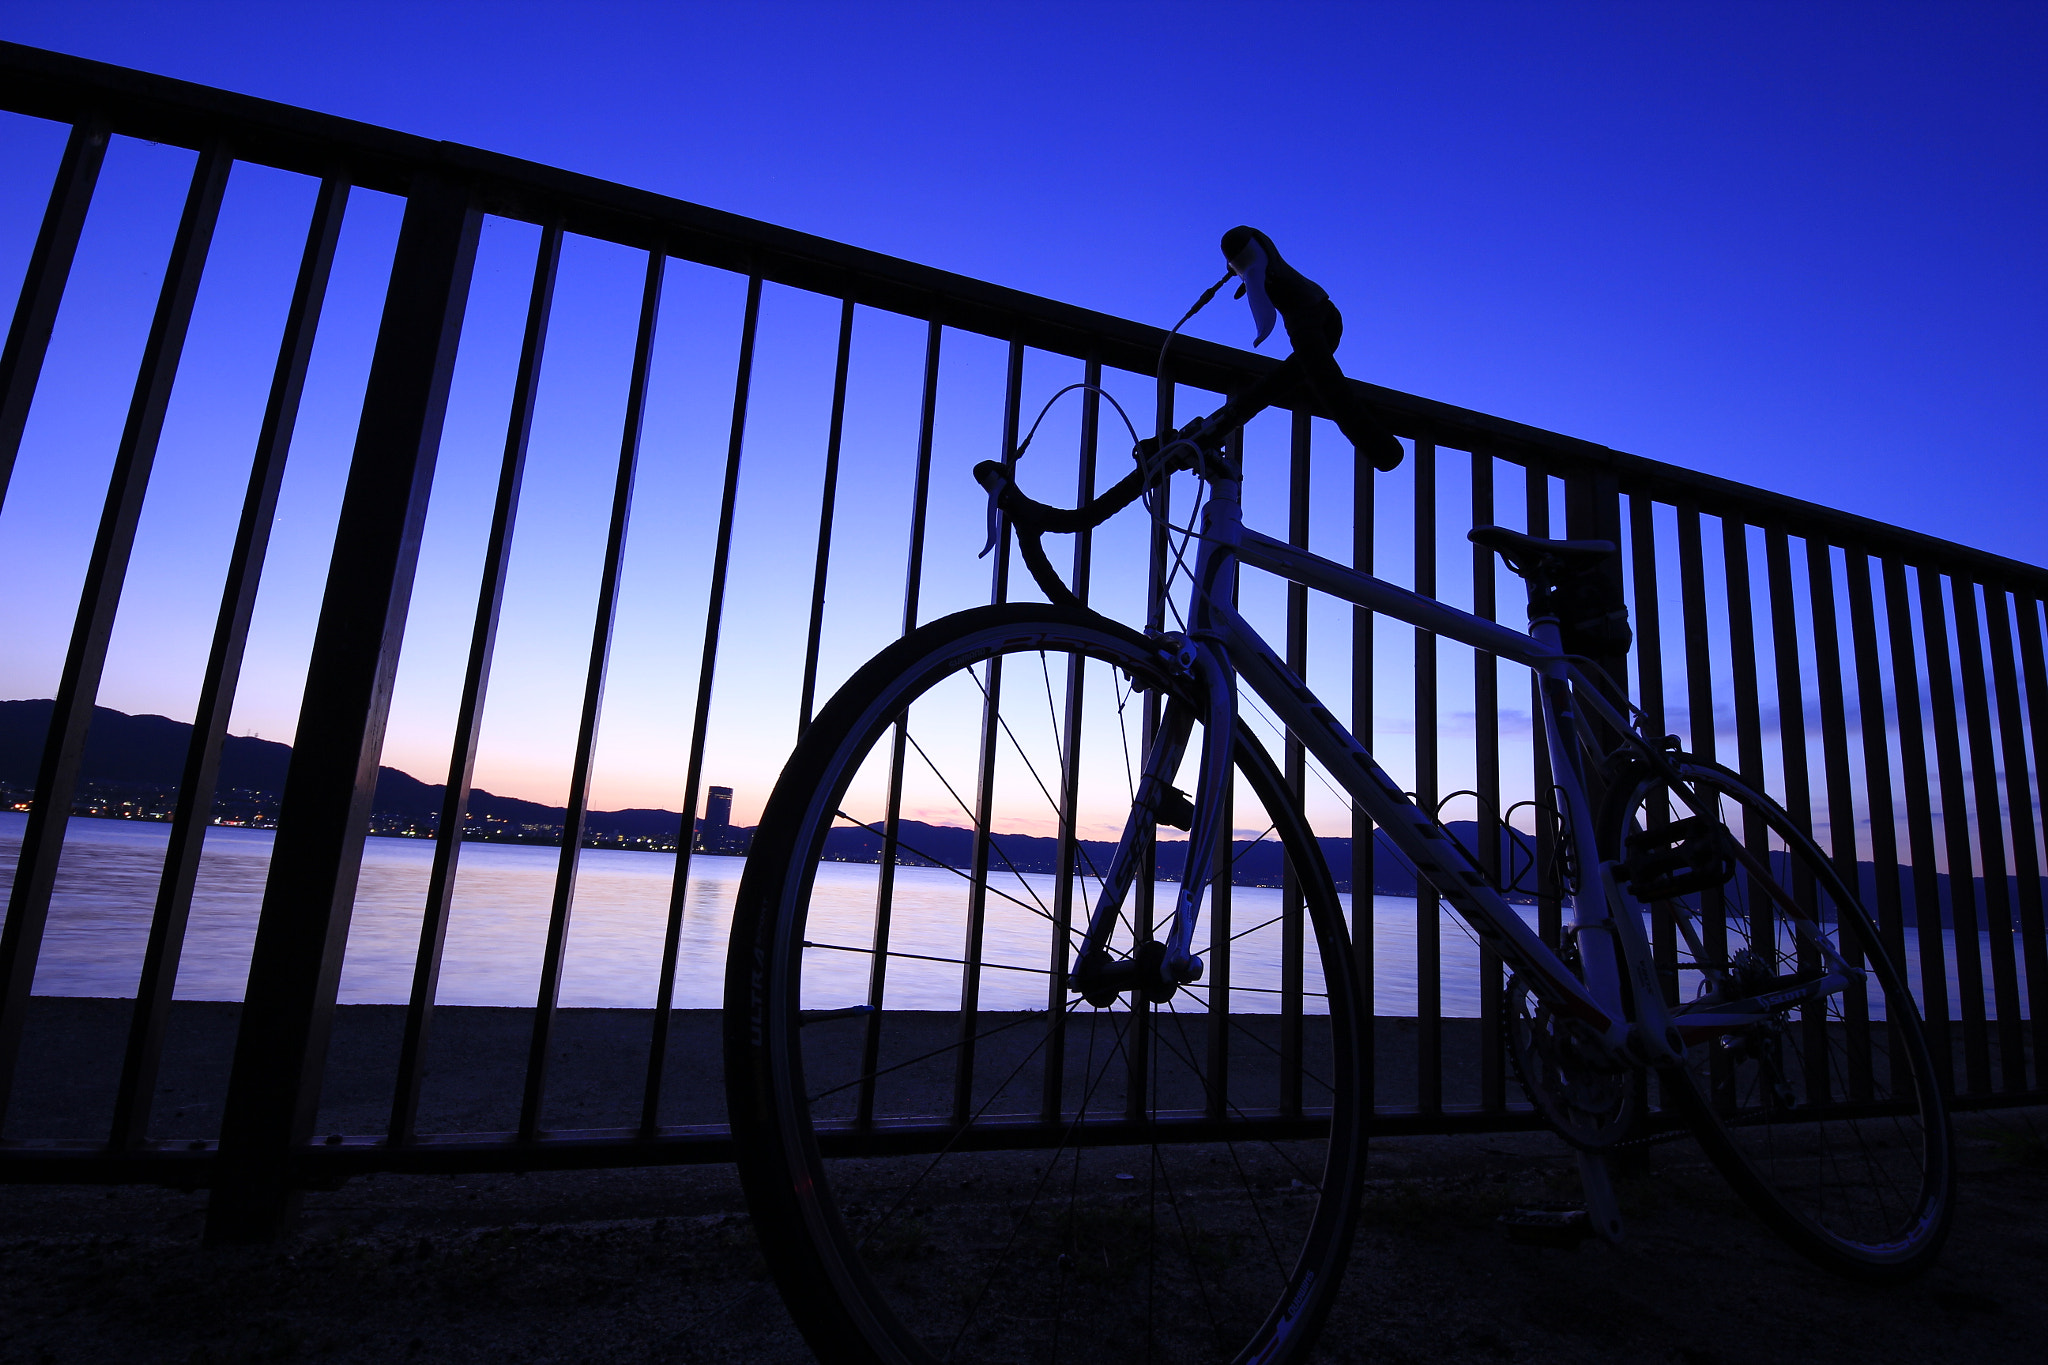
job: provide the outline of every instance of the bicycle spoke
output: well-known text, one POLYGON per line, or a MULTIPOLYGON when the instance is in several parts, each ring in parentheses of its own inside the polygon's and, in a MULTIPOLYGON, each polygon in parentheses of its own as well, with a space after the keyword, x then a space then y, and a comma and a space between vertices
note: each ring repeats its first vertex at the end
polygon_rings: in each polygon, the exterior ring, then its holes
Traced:
MULTIPOLYGON (((770 1216, 806 1220, 768 1253, 772 1266, 861 1315, 854 1333, 887 1335, 884 1357, 972 1362, 1125 1358, 1221 1365, 1248 1353, 1295 1365, 1309 1340, 1298 1319, 1320 1316, 1356 1207, 1358 1107, 1337 1095, 1300 1129, 1244 1135, 1276 1118, 1222 1088, 1194 1041, 1207 989, 1155 1008, 1124 994, 1102 1007, 1065 988, 1069 962, 1109 884, 1128 877, 1132 887, 1104 920, 1113 961, 1170 932, 1166 914, 1206 855, 1156 839, 1149 814, 1130 817, 1137 775, 1166 759, 1141 733, 1139 701, 1166 704, 1189 745, 1199 743, 1202 707, 1172 679, 1145 693, 1153 645, 1064 619, 1040 625, 1026 608, 995 608, 958 619, 1031 619, 993 648, 928 628, 935 664, 901 687, 882 677, 876 700, 830 714, 898 718, 901 730, 806 736, 826 797, 769 804, 877 838, 889 828, 869 803, 883 763, 908 762, 904 811, 952 826, 970 811, 980 872, 929 857, 916 826, 888 846, 944 874, 902 869, 901 892, 885 904, 821 873, 817 826, 763 833, 756 847, 797 850, 779 877, 816 894, 776 901, 769 867, 752 869, 733 951, 767 931, 770 1000, 868 1001, 844 1013, 863 1022, 778 1032, 794 1057, 766 1078, 786 1119, 766 1129, 734 1110, 749 1170, 777 1167, 770 1216), (1079 836, 1111 822, 1137 832, 1139 864, 1113 871, 1102 845, 1079 836), (1013 1158, 980 1151, 1014 1130, 1034 1136, 1013 1158), (1338 1193, 1303 1177, 1326 1165, 1351 1181, 1338 1193), (1159 924, 1136 933, 1147 896, 1162 903, 1159 924), (1163 878, 1156 857, 1180 857, 1179 883, 1163 878)), ((1240 871, 1278 848, 1291 865, 1314 867, 1309 833, 1272 761, 1239 731, 1240 815, 1258 837, 1233 842, 1222 866, 1240 871)), ((1246 1007, 1281 998, 1276 927, 1260 912, 1230 937, 1246 1007)), ((1324 973, 1351 971, 1340 905, 1319 868, 1304 884, 1313 951, 1324 973)), ((1318 1037, 1356 1053, 1357 1019, 1326 987, 1311 993, 1318 1037)), ((1245 1081, 1271 1070, 1261 1021, 1243 1017, 1217 1029, 1232 1053, 1250 1057, 1245 1081)), ((1303 1078, 1322 1103, 1330 1076, 1303 1078)), ((840 1014, 802 1013, 806 1026, 840 1014)))
MULTIPOLYGON (((872 1079, 876 1079, 928 1060, 955 1052, 966 1045, 966 1040, 957 1040, 944 1046, 877 1070, 866 1073, 840 1085, 809 1095, 806 1102, 814 1104, 819 1100, 844 1091, 872 1079)), ((978 1042, 1008 1031, 1048 1012, 1038 1011, 1019 1019, 975 1035, 972 1041, 978 1042)))
MULTIPOLYGON (((905 849, 933 864, 933 870, 944 870, 972 885, 974 879, 970 873, 951 866, 929 855, 902 841, 899 836, 898 847, 905 849)), ((1054 922, 1054 916, 1039 905, 1029 904, 994 887, 984 884, 984 888, 988 893, 1013 904, 1050 922, 1054 922)), ((842 810, 836 812, 837 816, 860 828, 881 837, 881 831, 875 827, 861 822, 842 810)))
MULTIPOLYGON (((1003 862, 1005 866, 1032 897, 1037 902, 1037 895, 997 840, 993 830, 979 830, 979 823, 973 811, 962 802, 962 808, 978 838, 986 839, 989 847, 1003 862)), ((905 733, 911 744, 956 801, 960 803, 960 798, 950 782, 937 768, 913 735, 905 733)), ((1035 912, 1050 921, 1054 918, 1051 911, 1044 906, 1042 902, 1038 902, 1035 912)))
MULTIPOLYGON (((887 950, 878 955, 893 958, 899 958, 962 966, 968 965, 965 958, 951 958, 893 950, 887 950)), ((800 946, 867 955, 877 955, 872 947, 835 944, 805 939, 800 946)), ((979 965, 984 968, 1044 975, 1052 974, 1045 968, 1022 966, 983 960, 979 965)))

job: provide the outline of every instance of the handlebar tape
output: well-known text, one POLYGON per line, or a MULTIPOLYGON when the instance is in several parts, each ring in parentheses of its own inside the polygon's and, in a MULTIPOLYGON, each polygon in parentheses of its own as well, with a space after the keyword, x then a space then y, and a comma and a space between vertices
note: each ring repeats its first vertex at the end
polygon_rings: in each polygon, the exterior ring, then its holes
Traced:
POLYGON ((1146 471, 1137 469, 1089 503, 1073 509, 1058 508, 1037 502, 1021 491, 1012 479, 1010 469, 998 461, 982 461, 973 468, 975 480, 995 497, 997 505, 1020 531, 1036 535, 1046 532, 1065 534, 1095 528, 1136 499, 1144 491, 1146 471))
POLYGON ((1146 486, 1146 472, 1135 470, 1103 494, 1080 507, 1068 510, 1039 503, 1023 493, 1011 478, 1011 470, 999 461, 982 461, 974 467, 973 476, 986 490, 1017 532, 1019 550, 1032 577, 1053 604, 1080 606, 1081 604, 1050 564, 1041 543, 1044 532, 1072 533, 1098 526, 1137 498, 1146 486))

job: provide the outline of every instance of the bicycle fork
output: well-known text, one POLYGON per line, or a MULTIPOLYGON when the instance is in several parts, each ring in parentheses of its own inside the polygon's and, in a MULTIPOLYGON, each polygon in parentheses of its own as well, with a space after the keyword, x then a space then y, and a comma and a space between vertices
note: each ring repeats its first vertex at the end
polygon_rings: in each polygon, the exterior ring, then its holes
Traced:
POLYGON ((1161 658, 1174 671, 1195 681, 1197 694, 1207 699, 1195 799, 1172 786, 1191 737, 1196 707, 1170 694, 1148 745, 1125 826, 1068 976, 1067 986, 1095 1006, 1106 1006, 1126 990, 1151 1003, 1163 1003, 1182 985, 1201 979, 1205 964, 1192 948, 1217 841, 1229 837, 1221 825, 1232 775, 1236 712, 1235 684, 1216 650, 1179 635, 1159 636, 1161 658), (1125 900, 1161 825, 1188 830, 1187 851, 1172 919, 1165 940, 1136 943, 1129 958, 1114 959, 1108 947, 1125 900))

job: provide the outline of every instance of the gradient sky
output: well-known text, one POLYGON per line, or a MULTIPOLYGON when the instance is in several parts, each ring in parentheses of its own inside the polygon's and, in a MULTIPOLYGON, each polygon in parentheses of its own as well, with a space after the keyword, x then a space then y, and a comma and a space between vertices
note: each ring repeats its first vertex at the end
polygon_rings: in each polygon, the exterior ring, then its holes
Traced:
MULTIPOLYGON (((1350 374, 2040 563, 2048 560, 2041 465, 2048 284, 2048 8, 2035 4, 1057 4, 889 5, 28 4, 5 0, 0 36, 564 166, 1102 310, 1168 325, 1217 273, 1216 235, 1239 220, 1261 226, 1345 308, 1350 374)), ((650 464, 642 485, 663 534, 635 544, 608 730, 663 759, 601 763, 596 805, 672 805, 677 694, 652 681, 694 664, 696 624, 662 612, 661 575, 686 560, 707 514, 684 474, 650 464)), ((436 510, 451 586, 473 559, 503 398, 533 233, 501 224, 486 234, 471 327, 497 340, 465 348, 443 477, 472 511, 436 510)), ((721 445, 739 292, 730 279, 676 267, 663 315, 709 318, 700 365, 683 349, 659 362, 649 440, 721 445)), ((616 449, 616 426, 558 469, 537 452, 523 620, 589 610, 590 468, 616 449)), ((554 638, 510 630, 499 698, 507 716, 541 716, 553 759, 520 756, 506 725, 482 785, 549 800, 580 662, 554 638)), ((442 562, 430 543, 421 597, 388 758, 433 781, 466 607, 430 588, 442 562)), ((312 390, 284 515, 334 496, 375 310, 341 306, 312 390)), ((572 252, 562 304, 592 341, 550 350, 566 386, 582 371, 615 410, 641 268, 626 252, 572 252)), ((238 175, 215 259, 250 276, 235 298, 280 300, 309 190, 238 175)), ((176 715, 199 640, 170 605, 124 613, 103 701, 176 715)), ((740 527, 745 620, 784 616, 808 577, 808 528, 750 492, 740 527)), ((914 423, 915 325, 862 318, 875 377, 858 447, 886 480, 914 423)), ((281 660, 300 650, 326 549, 284 531, 258 632, 281 660)), ((0 287, 11 299, 54 147, 8 123, 0 287)), ((833 307, 773 290, 765 308, 792 368, 828 364, 833 307)), ((375 300, 374 249, 395 230, 396 207, 359 194, 339 268, 343 298, 375 300)), ((259 648, 235 729, 287 738, 297 692, 259 648)), ((62 614, 17 628, 33 646, 0 668, 0 694, 47 696, 62 614)), ((179 457, 175 411, 162 476, 199 505, 231 505, 241 472, 179 457)), ((745 703, 794 708, 786 660, 738 651, 729 665, 745 703)), ((755 403, 756 426, 809 442, 824 420, 817 394, 755 403)), ((0 522, 0 556, 22 563, 24 518, 60 523, 24 452, 28 499, 0 522)), ((948 355, 970 397, 999 382, 999 348, 965 339, 948 355)), ((123 174, 174 198, 191 159, 128 150, 123 174)), ((251 430, 260 390, 220 375, 216 430, 251 430)), ((1240 307, 1206 313, 1191 330, 1242 346, 1252 331, 1240 307)), ((934 553, 963 566, 980 540, 969 496, 947 489, 970 523, 934 553)), ((147 304, 161 252, 126 287, 147 304)), ((1032 407, 1068 376, 1030 375, 1032 407)), ((897 605, 850 604, 884 630, 897 605)), ((846 668, 869 637, 842 624, 846 668)), ((873 539, 900 556, 901 529, 886 521, 873 539)))

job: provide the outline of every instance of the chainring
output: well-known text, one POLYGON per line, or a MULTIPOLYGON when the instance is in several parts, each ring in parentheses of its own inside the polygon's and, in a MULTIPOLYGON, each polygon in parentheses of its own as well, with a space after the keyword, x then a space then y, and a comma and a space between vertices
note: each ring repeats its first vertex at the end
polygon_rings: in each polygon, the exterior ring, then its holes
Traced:
POLYGON ((1527 1098, 1571 1146, 1599 1152, 1621 1145, 1635 1130, 1637 1086, 1635 1068, 1617 1068, 1581 1035, 1585 1026, 1539 1002, 1517 976, 1507 981, 1502 1019, 1507 1049, 1527 1098))

